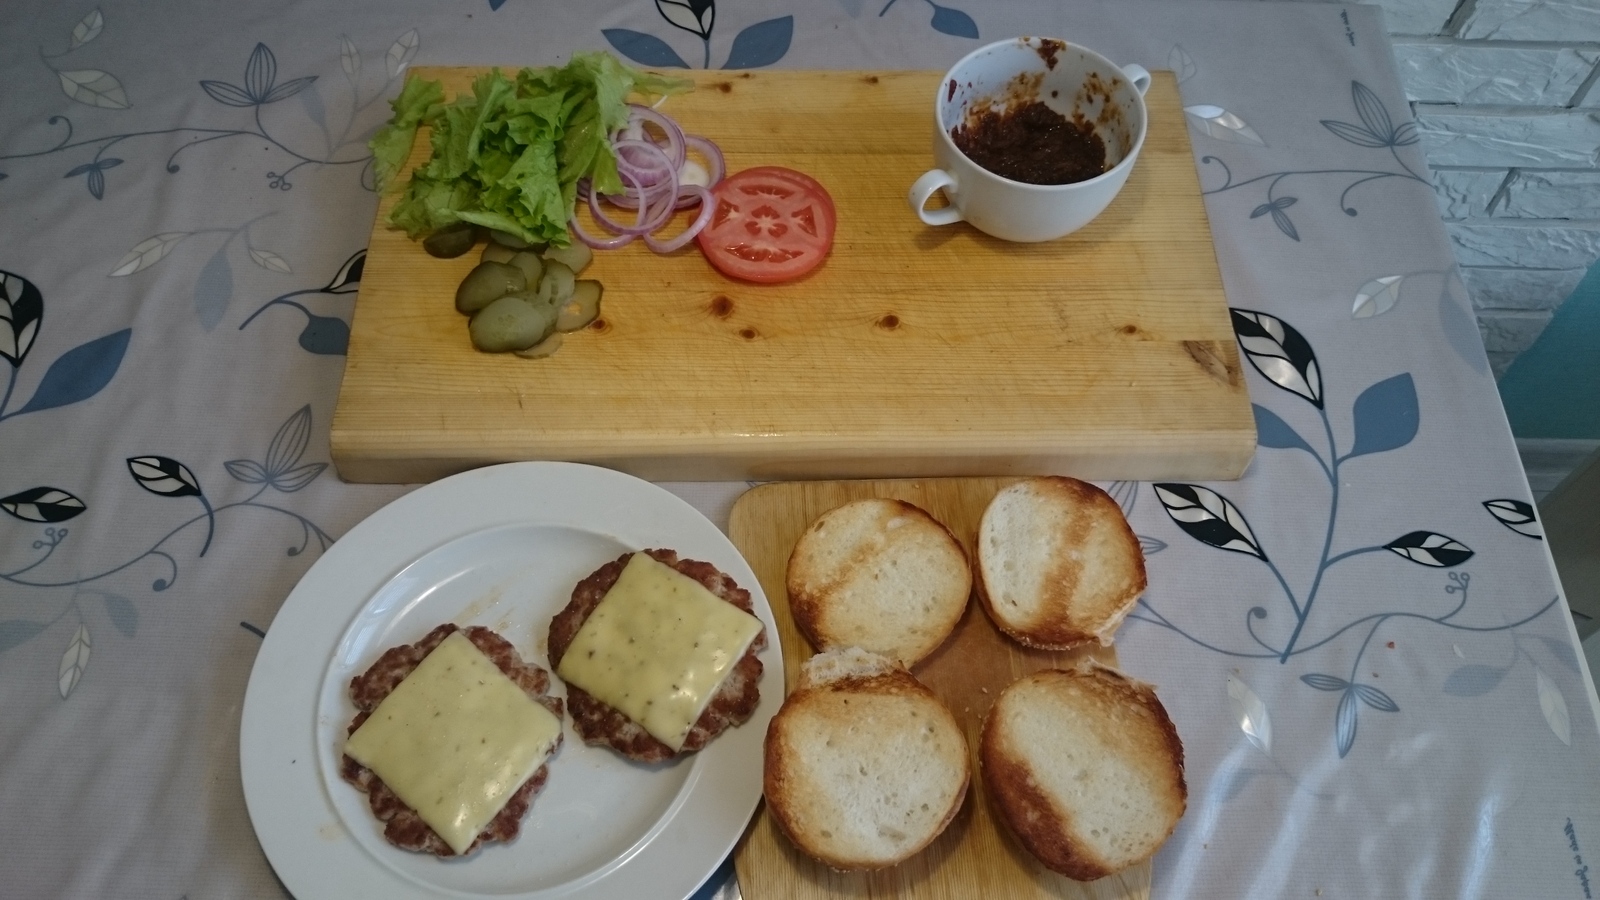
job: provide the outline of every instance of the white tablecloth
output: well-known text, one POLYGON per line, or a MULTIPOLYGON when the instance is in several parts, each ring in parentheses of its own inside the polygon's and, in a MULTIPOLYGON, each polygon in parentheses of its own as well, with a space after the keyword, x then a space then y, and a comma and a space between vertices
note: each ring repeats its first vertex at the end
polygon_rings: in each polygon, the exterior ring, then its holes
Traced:
MULTIPOLYGON (((239 711, 254 654, 285 595, 334 539, 408 488, 342 484, 329 465, 328 436, 355 294, 346 264, 362 251, 376 205, 365 144, 410 65, 559 63, 574 49, 609 49, 645 65, 943 69, 980 43, 1024 33, 1063 36, 1125 61, 1177 72, 1260 430, 1260 451, 1242 481, 1201 485, 1110 484, 1147 549, 1151 588, 1117 641, 1124 667, 1158 687, 1185 741, 1191 806, 1155 863, 1154 897, 1590 897, 1587 853, 1600 857, 1600 744, 1591 689, 1436 206, 1376 8, 1321 4, 877 0, 534 3, 528 0, 210 3, 67 5, 17 0, 0 16, 0 262, 8 302, 0 310, 0 752, 0 896, 204 899, 281 894, 243 806, 238 758, 239 711)), ((676 484, 670 487, 720 524, 744 484, 676 484)))

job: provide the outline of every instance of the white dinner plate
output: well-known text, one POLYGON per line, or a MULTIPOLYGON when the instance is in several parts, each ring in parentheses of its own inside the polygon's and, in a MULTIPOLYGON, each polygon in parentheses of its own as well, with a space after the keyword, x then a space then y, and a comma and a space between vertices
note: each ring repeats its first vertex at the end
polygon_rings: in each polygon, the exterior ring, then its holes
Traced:
POLYGON ((337 900, 457 897, 532 900, 687 897, 714 872, 742 834, 761 795, 762 737, 782 698, 782 660, 770 607, 752 570, 725 535, 690 505, 659 487, 612 470, 568 463, 526 462, 473 470, 423 487, 374 513, 335 543, 294 588, 271 625, 252 670, 243 708, 240 757, 245 798, 256 833, 276 873, 298 900, 337 900), (488 625, 512 642, 524 658, 548 669, 548 624, 580 579, 625 552, 657 546, 712 563, 749 591, 767 634, 760 704, 753 718, 683 760, 650 766, 631 763, 606 748, 586 747, 570 728, 515 842, 488 845, 461 861, 402 851, 387 844, 363 794, 337 775, 345 729, 355 712, 347 685, 388 647, 416 641, 441 622, 488 625))

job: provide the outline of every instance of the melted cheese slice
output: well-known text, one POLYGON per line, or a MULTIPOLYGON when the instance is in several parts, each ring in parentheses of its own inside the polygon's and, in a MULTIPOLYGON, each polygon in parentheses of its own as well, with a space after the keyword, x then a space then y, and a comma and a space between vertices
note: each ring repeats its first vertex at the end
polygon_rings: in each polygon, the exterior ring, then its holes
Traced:
POLYGON ((561 733, 561 720, 531 698, 458 630, 447 637, 381 702, 366 721, 348 738, 345 753, 371 769, 458 854, 463 853, 518 789, 548 759, 561 733))
POLYGON ((557 670, 560 677, 623 713, 673 750, 678 751, 706 705, 761 630, 760 620, 712 594, 704 586, 644 553, 634 553, 617 580, 579 630, 557 670))

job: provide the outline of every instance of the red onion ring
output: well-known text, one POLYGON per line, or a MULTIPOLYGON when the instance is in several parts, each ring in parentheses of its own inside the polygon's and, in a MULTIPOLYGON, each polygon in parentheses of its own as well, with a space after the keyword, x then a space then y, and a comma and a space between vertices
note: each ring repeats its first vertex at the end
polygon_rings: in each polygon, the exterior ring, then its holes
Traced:
POLYGON ((677 165, 672 164, 671 159, 663 149, 654 143, 646 140, 617 139, 612 141, 612 148, 616 156, 618 172, 632 174, 642 188, 649 188, 676 171, 677 165), (640 155, 649 162, 639 162, 640 155))
POLYGON ((685 135, 680 126, 672 119, 652 108, 636 104, 630 104, 630 125, 634 122, 654 124, 666 137, 666 145, 663 149, 674 170, 681 166, 685 157, 685 135))
POLYGON ((678 199, 674 207, 683 202, 686 194, 701 205, 699 213, 686 229, 678 235, 664 241, 657 241, 653 234, 648 233, 643 236, 645 242, 653 251, 663 254, 673 252, 685 246, 704 229, 712 217, 714 206, 709 189, 696 185, 682 185, 679 190, 678 199))
POLYGON ((714 211, 709 188, 722 180, 727 167, 720 149, 705 137, 686 135, 675 121, 653 109, 631 103, 627 126, 608 135, 624 190, 616 194, 600 194, 589 179, 580 180, 576 187, 577 199, 588 204, 595 223, 613 236, 591 234, 580 223, 575 210, 568 224, 575 238, 596 249, 614 249, 632 242, 635 237, 643 237, 647 245, 657 253, 671 253, 687 245, 709 222, 714 211), (672 218, 675 211, 692 207, 698 203, 701 209, 685 230, 674 237, 662 240, 654 237, 672 218), (705 158, 708 186, 683 183, 680 177, 691 149, 705 158), (631 225, 607 213, 601 202, 611 207, 636 211, 631 225), (644 126, 648 124, 660 133, 658 137, 644 126))
POLYGON ((708 168, 708 186, 713 186, 721 181, 725 173, 725 162, 724 157, 719 147, 708 139, 697 135, 688 135, 685 140, 686 147, 699 151, 710 164, 708 168))
MULTIPOLYGON (((671 203, 662 204, 662 208, 658 210, 650 206, 642 205, 638 208, 635 224, 631 225, 620 223, 604 212, 600 206, 600 195, 591 191, 589 198, 589 207, 596 221, 600 226, 613 233, 637 236, 646 234, 655 230, 664 225, 672 210, 671 203)), ((673 175, 671 183, 674 192, 676 188, 675 175, 673 175)))
POLYGON ((582 227, 575 212, 569 220, 568 226, 574 237, 591 248, 605 250, 616 249, 631 243, 635 236, 630 233, 608 238, 601 238, 590 234, 582 227))

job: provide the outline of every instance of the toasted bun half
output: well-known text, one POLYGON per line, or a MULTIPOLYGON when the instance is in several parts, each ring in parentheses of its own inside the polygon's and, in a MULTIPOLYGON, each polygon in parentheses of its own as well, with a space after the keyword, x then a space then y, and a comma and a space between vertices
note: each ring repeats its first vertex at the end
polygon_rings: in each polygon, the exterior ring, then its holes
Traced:
POLYGON ((1169 836, 1187 808, 1181 739, 1151 687, 1098 664, 1088 663, 1074 670, 1043 670, 1018 681, 1002 692, 984 721, 980 750, 983 783, 1002 819, 1024 847, 1050 869, 1074 879, 1093 881, 1150 858, 1169 836))
POLYGON ((798 540, 788 562, 786 582, 790 603, 797 625, 816 649, 857 646, 912 666, 941 644, 960 621, 971 593, 972 577, 966 552, 947 528, 918 506, 889 498, 871 498, 846 503, 815 519, 798 540))
POLYGON ((981 518, 977 546, 978 592, 982 606, 999 629, 1026 646, 1056 651, 1095 641, 1109 646, 1113 634, 1146 586, 1143 553, 1117 502, 1096 486, 1070 478, 1053 476, 1021 480, 997 492, 981 518))
POLYGON ((800 683, 769 724, 765 744, 764 795, 775 822, 801 851, 838 870, 872 869, 895 865, 921 850, 939 835, 960 809, 970 778, 967 747, 959 724, 933 693, 896 662, 855 648, 828 651, 805 663, 800 683))

